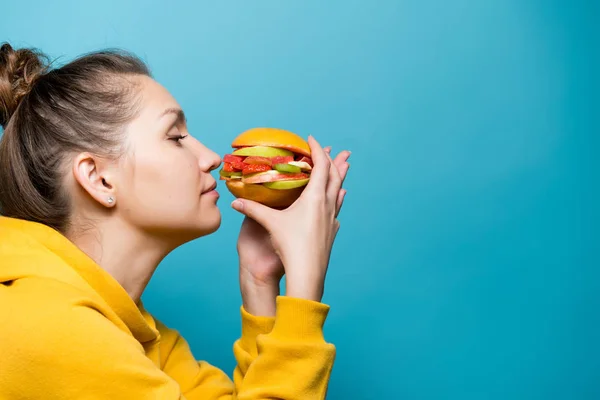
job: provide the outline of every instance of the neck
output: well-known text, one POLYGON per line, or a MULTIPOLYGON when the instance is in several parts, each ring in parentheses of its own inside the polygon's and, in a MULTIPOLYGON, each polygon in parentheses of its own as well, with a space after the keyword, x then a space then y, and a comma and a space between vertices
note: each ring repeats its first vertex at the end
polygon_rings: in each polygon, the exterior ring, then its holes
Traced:
POLYGON ((75 229, 67 235, 69 239, 100 266, 116 279, 137 304, 151 277, 161 261, 171 250, 163 243, 149 237, 127 225, 119 219, 109 218, 105 221, 96 223, 94 229, 85 231, 75 229))

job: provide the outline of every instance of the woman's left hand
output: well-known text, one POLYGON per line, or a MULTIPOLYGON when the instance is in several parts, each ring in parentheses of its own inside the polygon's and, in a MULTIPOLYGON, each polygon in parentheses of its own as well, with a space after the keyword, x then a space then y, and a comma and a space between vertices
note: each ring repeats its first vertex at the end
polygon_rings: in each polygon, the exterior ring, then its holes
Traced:
MULTIPOLYGON (((284 268, 279 256, 273 248, 269 234, 262 226, 252 219, 244 217, 237 244, 237 249, 239 257, 239 276, 244 308, 251 314, 262 316, 275 316, 275 301, 280 292, 279 285, 284 273, 284 268)), ((343 182, 346 176, 349 165, 347 161, 350 154, 342 151, 333 162, 337 167, 343 182)), ((340 201, 337 212, 339 213, 342 204, 340 201)), ((325 151, 330 154, 331 148, 327 147, 325 151)), ((345 193, 345 189, 340 190, 345 193)))
POLYGON ((239 257, 239 275, 240 287, 244 309, 251 314, 258 316, 266 316, 271 317, 275 315, 276 307, 276 297, 280 294, 279 283, 284 274, 283 264, 274 250, 268 233, 263 227, 251 218, 245 217, 242 224, 237 244, 237 249, 239 257))

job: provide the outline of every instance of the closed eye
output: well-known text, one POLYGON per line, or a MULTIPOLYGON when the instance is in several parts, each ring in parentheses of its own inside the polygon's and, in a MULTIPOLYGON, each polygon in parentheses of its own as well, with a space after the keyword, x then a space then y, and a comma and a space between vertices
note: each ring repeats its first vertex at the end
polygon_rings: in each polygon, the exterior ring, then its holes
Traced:
POLYGON ((189 135, 180 135, 176 136, 172 136, 168 137, 168 140, 170 140, 174 141, 178 143, 182 140, 186 138, 189 135))

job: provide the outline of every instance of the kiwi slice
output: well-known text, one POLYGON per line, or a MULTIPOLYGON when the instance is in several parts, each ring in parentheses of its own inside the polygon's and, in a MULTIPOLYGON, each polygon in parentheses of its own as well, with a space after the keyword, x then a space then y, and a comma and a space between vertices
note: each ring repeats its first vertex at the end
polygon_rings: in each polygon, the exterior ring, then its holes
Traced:
POLYGON ((304 186, 309 182, 309 179, 296 179, 294 180, 284 180, 280 181, 268 182, 263 183, 264 186, 271 189, 279 190, 283 190, 292 189, 304 186))
POLYGON ((220 176, 227 177, 240 177, 242 176, 242 172, 236 172, 238 171, 232 172, 224 171, 222 168, 219 172, 220 176))
POLYGON ((258 156, 265 157, 288 156, 293 156, 293 152, 283 149, 274 147, 264 146, 253 146, 239 149, 232 152, 231 154, 237 156, 258 156))
POLYGON ((290 164, 280 163, 281 164, 276 164, 272 167, 276 170, 281 172, 292 173, 299 173, 301 172, 301 168, 297 166, 291 165, 290 164))

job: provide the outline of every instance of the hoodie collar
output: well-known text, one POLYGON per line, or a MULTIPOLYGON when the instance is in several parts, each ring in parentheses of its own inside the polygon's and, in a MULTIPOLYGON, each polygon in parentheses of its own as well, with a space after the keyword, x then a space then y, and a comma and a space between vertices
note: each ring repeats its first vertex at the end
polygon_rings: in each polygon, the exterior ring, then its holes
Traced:
POLYGON ((50 227, 40 223, 7 217, 0 216, 0 231, 9 230, 17 231, 28 236, 36 242, 60 258, 92 287, 108 304, 128 327, 135 338, 142 343, 154 340, 158 335, 153 318, 144 308, 142 302, 137 305, 120 284, 106 271, 61 233, 50 227))

